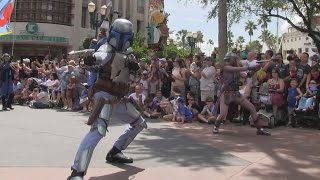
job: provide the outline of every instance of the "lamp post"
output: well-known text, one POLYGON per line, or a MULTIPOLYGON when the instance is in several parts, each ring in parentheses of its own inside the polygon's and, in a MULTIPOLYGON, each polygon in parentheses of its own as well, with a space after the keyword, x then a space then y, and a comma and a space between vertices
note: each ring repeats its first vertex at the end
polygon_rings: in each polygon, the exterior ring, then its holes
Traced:
POLYGON ((100 12, 101 16, 99 20, 99 15, 96 11, 96 5, 92 2, 91 1, 88 5, 88 10, 90 14, 90 21, 91 27, 95 28, 95 36, 97 39, 98 33, 98 29, 100 26, 102 22, 106 16, 106 12, 108 7, 105 5, 104 5, 100 8, 100 12))
POLYGON ((188 43, 191 48, 191 54, 193 55, 194 53, 196 41, 197 35, 197 33, 188 32, 187 35, 187 39, 188 43))

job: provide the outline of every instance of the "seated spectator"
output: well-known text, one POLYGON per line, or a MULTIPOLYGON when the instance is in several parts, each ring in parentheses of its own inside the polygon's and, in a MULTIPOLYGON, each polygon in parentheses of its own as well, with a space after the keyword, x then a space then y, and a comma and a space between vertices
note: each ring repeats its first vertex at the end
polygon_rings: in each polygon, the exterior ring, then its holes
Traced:
POLYGON ((197 103, 194 95, 192 92, 188 92, 187 97, 187 105, 188 107, 191 111, 193 115, 193 120, 197 120, 199 112, 201 111, 200 108, 197 103))
POLYGON ((215 109, 214 102, 214 101, 212 97, 207 97, 205 101, 206 101, 206 104, 201 112, 198 116, 198 120, 201 122, 202 122, 210 124, 214 123, 216 119, 216 117, 214 113, 214 107, 215 109))
POLYGON ((192 121, 192 117, 193 117, 192 113, 189 109, 185 104, 185 99, 184 101, 183 97, 178 97, 176 101, 178 110, 174 113, 174 116, 172 120, 180 123, 191 123, 192 121))
POLYGON ((156 118, 160 117, 164 115, 164 111, 160 105, 161 101, 163 101, 167 98, 163 97, 161 90, 159 90, 156 92, 156 96, 155 96, 150 104, 150 109, 149 107, 147 111, 145 111, 145 115, 150 118, 156 118))
POLYGON ((303 110, 301 111, 312 110, 314 107, 314 103, 315 97, 317 93, 318 89, 318 85, 317 84, 314 80, 311 80, 309 84, 309 88, 307 89, 305 94, 303 94, 303 98, 302 96, 299 102, 298 108, 295 110, 303 110))
POLYGON ((38 87, 38 85, 37 81, 32 78, 28 78, 27 83, 25 87, 22 92, 22 95, 21 100, 23 101, 22 104, 26 101, 29 101, 30 100, 30 96, 29 96, 33 91, 34 93, 34 89, 38 87))
POLYGON ((89 110, 89 106, 90 102, 88 98, 88 93, 89 93, 88 91, 89 87, 87 83, 85 83, 81 84, 85 87, 83 89, 80 96, 80 100, 79 103, 82 108, 82 111, 80 112, 87 112, 89 110))
POLYGON ((58 102, 60 99, 60 82, 56 73, 51 73, 49 78, 44 84, 48 87, 50 95, 51 100, 54 102, 58 102))
POLYGON ((29 107, 37 109, 44 109, 49 107, 49 98, 47 86, 43 85, 40 85, 40 91, 41 89, 40 93, 38 88, 34 89, 36 90, 33 94, 32 92, 33 100, 30 102, 29 107))
POLYGON ((19 102, 17 103, 22 104, 20 103, 24 101, 22 101, 21 100, 22 94, 23 88, 24 90, 22 83, 16 79, 14 81, 14 102, 19 102))
POLYGON ((140 85, 137 85, 135 88, 135 92, 129 95, 130 98, 133 98, 140 107, 144 107, 145 103, 146 97, 143 93, 142 88, 140 85))
POLYGON ((162 102, 161 101, 160 106, 164 108, 165 110, 165 114, 167 114, 163 116, 163 119, 167 121, 172 121, 172 120, 174 116, 174 112, 176 112, 178 108, 177 107, 176 99, 180 97, 182 97, 180 89, 176 87, 174 87, 172 93, 172 97, 171 95, 168 99, 168 101, 162 102), (170 103, 167 103, 168 102, 170 103))

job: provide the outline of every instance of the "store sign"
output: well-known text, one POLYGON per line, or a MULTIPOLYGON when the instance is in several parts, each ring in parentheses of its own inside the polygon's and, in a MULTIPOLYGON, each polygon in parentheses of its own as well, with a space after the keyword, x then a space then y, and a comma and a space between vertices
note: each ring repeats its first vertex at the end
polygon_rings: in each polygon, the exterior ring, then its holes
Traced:
POLYGON ((30 33, 31 34, 35 34, 39 32, 39 27, 37 23, 33 22, 29 22, 26 26, 26 32, 30 33))
POLYGON ((40 41, 51 42, 62 43, 66 43, 68 42, 68 38, 60 37, 49 36, 45 36, 27 35, 7 35, 3 36, 0 36, 0 41, 14 41, 12 40, 19 41, 40 41))

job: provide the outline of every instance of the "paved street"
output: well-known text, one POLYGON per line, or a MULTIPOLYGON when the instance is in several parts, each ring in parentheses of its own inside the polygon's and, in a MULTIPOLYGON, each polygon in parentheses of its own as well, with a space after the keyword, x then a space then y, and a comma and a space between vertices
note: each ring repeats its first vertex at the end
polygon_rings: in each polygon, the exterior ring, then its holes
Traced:
MULTIPOLYGON (((317 179, 320 175, 320 130, 278 128, 271 130, 274 136, 268 137, 255 136, 255 128, 245 127, 240 127, 229 124, 223 127, 222 134, 215 136, 211 134, 211 128, 206 125, 197 123, 181 125, 155 120, 148 120, 149 128, 141 133, 125 152, 128 155, 134 157, 135 163, 128 165, 112 165, 105 163, 105 156, 115 140, 124 130, 125 125, 119 121, 114 119, 111 124, 107 135, 96 148, 86 179, 91 180, 109 180, 113 179, 122 180, 132 179, 137 180, 164 180, 223 179, 264 179, 305 179, 317 179)), ((62 112, 55 110, 32 110, 26 107, 16 106, 14 111, 6 112, 0 112, 0 141, 2 145, 0 149, 0 180, 63 180, 69 175, 72 162, 78 146, 83 137, 90 128, 84 124, 88 116, 77 112, 62 112)))

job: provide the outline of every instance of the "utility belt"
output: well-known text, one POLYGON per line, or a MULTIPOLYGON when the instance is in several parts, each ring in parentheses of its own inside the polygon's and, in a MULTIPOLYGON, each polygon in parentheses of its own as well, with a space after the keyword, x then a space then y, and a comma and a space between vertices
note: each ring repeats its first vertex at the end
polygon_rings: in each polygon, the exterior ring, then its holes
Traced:
POLYGON ((115 96, 120 99, 128 94, 130 85, 126 83, 120 82, 113 82, 112 80, 98 79, 94 84, 90 90, 89 93, 89 99, 92 99, 95 92, 97 92, 102 91, 107 92, 112 95, 115 96))

